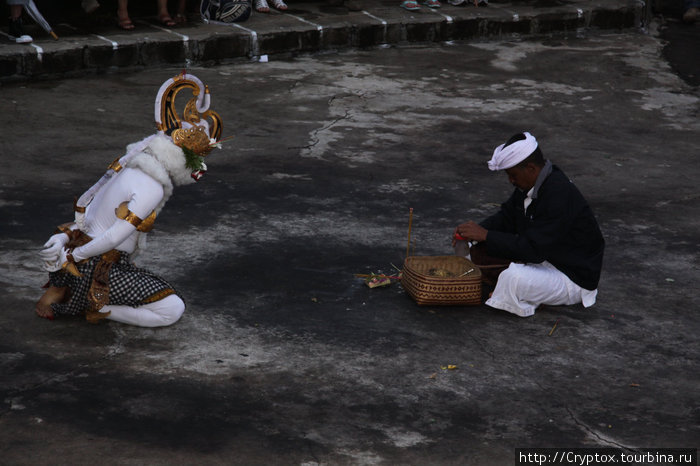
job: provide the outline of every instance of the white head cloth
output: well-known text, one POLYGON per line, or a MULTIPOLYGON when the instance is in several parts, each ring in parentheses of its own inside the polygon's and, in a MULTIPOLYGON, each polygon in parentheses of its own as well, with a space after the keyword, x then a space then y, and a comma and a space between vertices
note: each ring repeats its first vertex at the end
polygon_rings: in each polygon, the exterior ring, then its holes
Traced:
POLYGON ((538 146, 537 139, 528 132, 524 132, 525 139, 517 141, 504 148, 505 144, 500 145, 494 150, 492 158, 488 163, 488 166, 491 171, 504 170, 513 167, 524 160, 532 154, 538 146))

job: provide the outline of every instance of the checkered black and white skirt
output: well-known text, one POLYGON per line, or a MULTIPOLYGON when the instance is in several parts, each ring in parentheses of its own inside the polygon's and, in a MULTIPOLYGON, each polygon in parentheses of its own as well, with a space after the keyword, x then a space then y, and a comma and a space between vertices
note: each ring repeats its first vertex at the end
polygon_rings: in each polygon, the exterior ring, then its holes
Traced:
MULTIPOLYGON (((169 290, 173 294, 177 294, 169 283, 158 276, 147 270, 134 266, 130 261, 130 255, 121 251, 120 259, 111 267, 109 274, 109 304, 118 305, 138 306, 155 300, 154 297, 167 295, 169 290)), ((49 284, 58 287, 69 287, 71 293, 69 301, 64 303, 55 303, 51 305, 56 315, 79 315, 85 312, 89 306, 87 295, 93 279, 94 270, 100 260, 100 256, 96 256, 83 263, 77 264, 77 268, 83 276, 77 277, 62 270, 49 273, 49 284)))

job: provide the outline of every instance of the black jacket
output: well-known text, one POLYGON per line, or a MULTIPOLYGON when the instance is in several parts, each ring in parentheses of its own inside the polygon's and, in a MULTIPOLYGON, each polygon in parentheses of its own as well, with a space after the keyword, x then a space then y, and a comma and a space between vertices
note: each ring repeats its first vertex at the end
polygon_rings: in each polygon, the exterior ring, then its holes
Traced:
POLYGON ((592 290, 597 288, 601 272, 604 248, 604 240, 597 222, 589 205, 577 188, 558 167, 552 165, 552 171, 540 186, 536 197, 525 212, 523 204, 526 194, 517 188, 506 202, 502 204, 499 212, 483 221, 481 225, 488 230, 486 245, 488 254, 517 262, 540 263, 546 260, 569 277, 574 282, 583 288, 592 290))

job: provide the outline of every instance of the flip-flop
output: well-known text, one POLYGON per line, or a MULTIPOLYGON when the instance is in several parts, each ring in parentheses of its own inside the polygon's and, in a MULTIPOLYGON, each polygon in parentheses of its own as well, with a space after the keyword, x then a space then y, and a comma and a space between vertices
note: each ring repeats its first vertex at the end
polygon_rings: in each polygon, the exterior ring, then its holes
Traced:
POLYGON ((404 0, 400 5, 402 9, 403 8, 409 11, 415 11, 420 9, 420 5, 414 0, 404 0))
POLYGON ((158 20, 161 24, 162 26, 171 27, 175 26, 177 24, 176 23, 173 19, 173 18, 168 15, 164 16, 162 16, 158 18, 158 20))
POLYGON ((128 18, 124 19, 117 19, 117 23, 118 27, 124 30, 133 30, 135 27, 132 21, 128 18))
POLYGON ((286 3, 282 0, 272 0, 272 3, 273 7, 279 10, 283 11, 288 9, 288 7, 286 3))
POLYGON ((255 0, 255 10, 261 13, 267 13, 270 11, 269 6, 266 0, 255 0))

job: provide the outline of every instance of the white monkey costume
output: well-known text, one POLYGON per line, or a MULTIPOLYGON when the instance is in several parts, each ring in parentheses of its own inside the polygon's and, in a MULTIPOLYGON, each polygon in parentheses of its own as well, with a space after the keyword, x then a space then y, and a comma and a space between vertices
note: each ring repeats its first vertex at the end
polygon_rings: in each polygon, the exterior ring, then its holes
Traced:
POLYGON ((139 248, 145 247, 145 235, 152 227, 156 217, 171 195, 174 186, 193 183, 201 177, 206 169, 203 159, 220 138, 222 129, 220 116, 209 109, 210 97, 208 88, 195 76, 184 73, 166 81, 159 90, 155 106, 155 116, 158 132, 137 143, 128 146, 126 154, 112 163, 104 176, 78 199, 75 206, 75 223, 63 224, 44 246, 40 255, 49 274, 49 285, 58 288, 68 287, 70 293, 67 300, 51 304, 54 315, 85 315, 88 321, 95 323, 104 318, 133 325, 152 327, 169 325, 179 320, 185 308, 184 302, 171 285, 151 272, 135 267, 130 260, 139 248), (181 119, 175 109, 175 97, 182 89, 191 89, 194 97, 187 103, 181 119))

